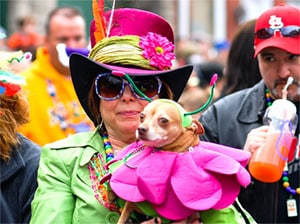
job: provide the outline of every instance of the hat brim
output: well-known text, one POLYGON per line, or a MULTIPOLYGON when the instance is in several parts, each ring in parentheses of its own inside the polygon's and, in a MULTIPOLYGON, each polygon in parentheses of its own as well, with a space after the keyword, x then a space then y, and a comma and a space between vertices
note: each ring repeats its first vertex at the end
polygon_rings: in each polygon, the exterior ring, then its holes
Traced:
POLYGON ((266 48, 270 47, 274 47, 279 48, 293 54, 300 54, 300 49, 299 38, 287 37, 283 38, 271 37, 273 38, 266 39, 262 41, 258 44, 255 47, 255 52, 254 57, 256 57, 260 52, 266 48))
POLYGON ((171 70, 161 71, 146 70, 133 68, 129 68, 118 66, 114 66, 96 62, 84 56, 79 54, 73 53, 70 57, 70 64, 71 76, 74 88, 81 105, 85 111, 92 121, 96 124, 96 119, 89 110, 88 103, 88 97, 93 81, 98 74, 108 72, 115 71, 122 72, 131 76, 146 76, 153 75, 158 76, 163 81, 168 84, 174 96, 173 100, 177 101, 185 87, 188 80, 191 74, 193 69, 193 65, 188 65, 171 70))

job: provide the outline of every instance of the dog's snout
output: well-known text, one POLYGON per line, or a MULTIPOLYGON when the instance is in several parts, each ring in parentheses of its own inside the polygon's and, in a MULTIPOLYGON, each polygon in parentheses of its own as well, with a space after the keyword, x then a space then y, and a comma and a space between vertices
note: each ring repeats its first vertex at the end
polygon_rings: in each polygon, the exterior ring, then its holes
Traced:
POLYGON ((138 131, 140 135, 146 134, 146 133, 148 129, 147 127, 140 126, 139 128, 138 126, 138 131))

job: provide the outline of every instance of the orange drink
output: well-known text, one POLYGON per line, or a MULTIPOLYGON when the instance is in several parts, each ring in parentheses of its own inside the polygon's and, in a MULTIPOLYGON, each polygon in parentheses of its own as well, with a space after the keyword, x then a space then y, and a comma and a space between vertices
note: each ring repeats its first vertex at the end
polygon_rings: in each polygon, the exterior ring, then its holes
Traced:
POLYGON ((254 152, 251 159, 249 163, 249 170, 252 176, 258 180, 269 183, 276 182, 281 178, 284 167, 287 160, 292 141, 293 137, 290 132, 280 133, 282 132, 272 132, 268 134, 265 144, 254 152))

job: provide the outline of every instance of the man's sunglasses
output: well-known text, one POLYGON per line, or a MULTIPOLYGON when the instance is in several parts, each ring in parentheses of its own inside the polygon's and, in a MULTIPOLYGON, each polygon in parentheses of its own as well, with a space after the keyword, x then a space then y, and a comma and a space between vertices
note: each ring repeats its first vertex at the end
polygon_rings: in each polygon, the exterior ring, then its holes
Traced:
MULTIPOLYGON (((144 100, 146 99, 135 92, 132 85, 125 79, 121 77, 112 75, 111 73, 102 73, 97 76, 95 80, 95 89, 96 93, 100 99, 107 100, 114 100, 119 98, 123 93, 125 89, 125 85, 128 85, 136 98, 144 100)), ((130 76, 136 86, 143 94, 151 99, 159 95, 161 89, 162 83, 158 77, 154 76, 130 76)))
POLYGON ((259 39, 267 39, 273 36, 275 33, 276 32, 280 31, 281 35, 284 37, 299 37, 300 31, 300 27, 298 26, 286 26, 279 29, 265 28, 258 30, 255 34, 255 36, 259 39))

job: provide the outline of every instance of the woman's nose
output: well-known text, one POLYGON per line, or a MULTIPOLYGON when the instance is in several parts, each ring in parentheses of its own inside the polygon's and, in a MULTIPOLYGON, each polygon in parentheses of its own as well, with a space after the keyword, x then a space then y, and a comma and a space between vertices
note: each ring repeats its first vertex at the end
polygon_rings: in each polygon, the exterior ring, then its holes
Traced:
POLYGON ((130 100, 135 99, 135 95, 134 94, 131 90, 131 89, 127 84, 124 89, 124 91, 121 97, 123 101, 124 100, 130 100))

